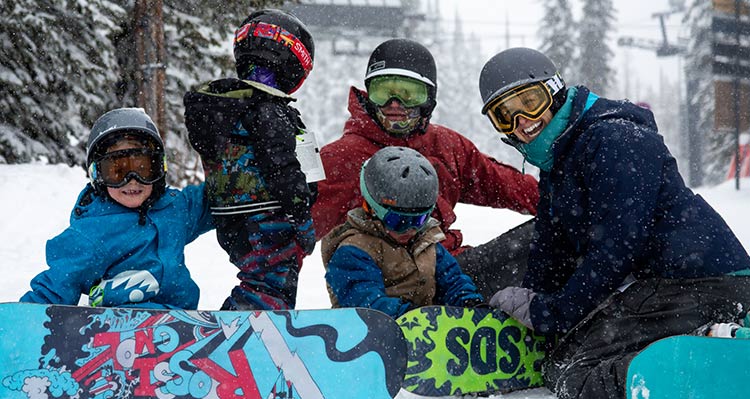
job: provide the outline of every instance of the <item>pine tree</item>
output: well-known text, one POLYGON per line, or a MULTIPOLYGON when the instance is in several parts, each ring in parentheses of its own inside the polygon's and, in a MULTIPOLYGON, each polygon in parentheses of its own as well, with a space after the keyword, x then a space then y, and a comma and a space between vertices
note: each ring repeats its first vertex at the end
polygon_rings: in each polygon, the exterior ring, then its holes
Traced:
POLYGON ((689 39, 685 63, 685 72, 687 79, 689 110, 688 121, 694 134, 685 133, 690 166, 689 175, 691 184, 698 185, 719 183, 725 178, 728 166, 734 153, 734 135, 716 131, 714 122, 716 97, 711 53, 712 47, 711 21, 713 14, 712 3, 698 0, 694 0, 685 14, 685 21, 689 28, 689 39))
POLYGON ((608 65, 614 54, 609 46, 608 42, 615 18, 612 0, 584 0, 578 41, 581 51, 578 59, 579 65, 577 77, 581 83, 585 85, 594 92, 601 95, 606 95, 608 90, 613 84, 614 77, 613 69, 608 65))
POLYGON ((568 0, 544 0, 542 6, 544 13, 538 32, 538 36, 541 43, 539 50, 549 57, 555 64, 563 78, 570 86, 570 82, 577 81, 574 75, 576 71, 573 64, 576 47, 575 34, 574 32, 575 24, 568 0))

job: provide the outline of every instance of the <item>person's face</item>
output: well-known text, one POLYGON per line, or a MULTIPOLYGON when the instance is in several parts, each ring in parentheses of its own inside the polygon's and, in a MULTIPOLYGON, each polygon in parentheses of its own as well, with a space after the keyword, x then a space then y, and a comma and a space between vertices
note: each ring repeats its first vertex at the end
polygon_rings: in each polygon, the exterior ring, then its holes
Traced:
MULTIPOLYGON (((128 208, 137 208, 143 204, 149 197, 153 190, 153 186, 140 183, 135 179, 131 178, 126 185, 118 188, 107 187, 108 193, 113 200, 128 208)), ((138 141, 130 139, 125 139, 119 141, 107 149, 107 153, 120 150, 143 148, 143 145, 138 141)))
POLYGON ((521 115, 517 116, 517 126, 513 133, 519 140, 526 144, 531 143, 542 131, 550 122, 553 116, 551 111, 547 110, 538 120, 531 120, 521 115))
POLYGON ((391 230, 387 230, 388 235, 396 242, 401 245, 407 245, 412 238, 418 234, 419 230, 415 229, 409 229, 402 233, 398 233, 391 230))

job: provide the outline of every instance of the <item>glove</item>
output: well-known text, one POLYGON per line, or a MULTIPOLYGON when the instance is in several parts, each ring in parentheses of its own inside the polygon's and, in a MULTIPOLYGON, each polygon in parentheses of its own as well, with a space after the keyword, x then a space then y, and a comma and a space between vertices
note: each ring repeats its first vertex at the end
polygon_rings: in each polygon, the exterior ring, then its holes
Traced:
POLYGON ((527 288, 515 287, 506 287, 495 294, 489 302, 490 306, 497 308, 505 312, 525 326, 533 330, 530 313, 530 303, 537 294, 527 288))
POLYGON ((316 242, 315 235, 315 231, 313 226, 312 219, 307 219, 304 223, 300 224, 294 224, 295 232, 295 240, 300 247, 306 255, 311 255, 314 250, 316 242))

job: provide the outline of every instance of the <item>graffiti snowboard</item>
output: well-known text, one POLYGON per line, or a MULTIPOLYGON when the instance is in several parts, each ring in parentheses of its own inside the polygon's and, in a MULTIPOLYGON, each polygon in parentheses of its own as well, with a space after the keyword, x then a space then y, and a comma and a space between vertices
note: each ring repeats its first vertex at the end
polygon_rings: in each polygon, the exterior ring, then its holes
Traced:
POLYGON ((402 384, 406 364, 406 344, 398 325, 385 314, 373 310, 355 309, 280 311, 177 311, 116 308, 100 308, 12 303, 1 303, 0 309, 0 398, 50 397, 59 398, 297 398, 393 398, 402 384))
POLYGON ((544 356, 545 338, 534 334, 521 324, 497 310, 489 309, 431 306, 413 310, 397 319, 407 341, 408 351, 408 363, 403 387, 408 391, 422 396, 450 396, 466 394, 488 394, 542 386, 541 365, 544 356))

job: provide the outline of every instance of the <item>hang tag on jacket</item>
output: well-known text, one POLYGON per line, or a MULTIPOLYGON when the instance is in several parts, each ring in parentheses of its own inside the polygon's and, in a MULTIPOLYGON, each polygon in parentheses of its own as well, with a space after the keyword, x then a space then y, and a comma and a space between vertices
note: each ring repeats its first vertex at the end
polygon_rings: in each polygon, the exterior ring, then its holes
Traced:
POLYGON ((310 183, 323 180, 326 178, 320 154, 320 148, 317 141, 316 135, 311 131, 299 128, 299 132, 296 136, 296 156, 306 177, 306 181, 310 183))

